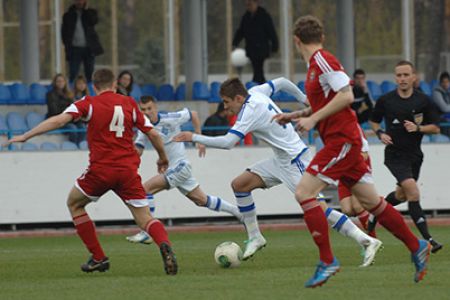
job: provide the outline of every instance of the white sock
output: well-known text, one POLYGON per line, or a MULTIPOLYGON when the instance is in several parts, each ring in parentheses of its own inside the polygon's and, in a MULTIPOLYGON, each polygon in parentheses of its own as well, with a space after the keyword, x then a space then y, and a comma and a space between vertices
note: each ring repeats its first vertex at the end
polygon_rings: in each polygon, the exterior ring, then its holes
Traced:
POLYGON ((155 203, 153 195, 149 193, 147 193, 146 196, 148 202, 151 215, 153 216, 153 215, 155 211, 155 203))
POLYGON ((241 214, 237 206, 232 204, 227 201, 215 196, 209 195, 208 194, 207 199, 206 207, 214 211, 221 211, 229 213, 233 215, 240 220, 241 216, 241 214))
POLYGON ((328 207, 325 213, 329 224, 334 229, 344 236, 349 237, 355 240, 359 245, 365 247, 372 238, 365 233, 357 226, 344 214, 328 207))
POLYGON ((235 192, 236 199, 240 212, 243 216, 244 225, 245 225, 249 240, 257 237, 261 235, 258 224, 255 207, 251 193, 241 192, 235 192))

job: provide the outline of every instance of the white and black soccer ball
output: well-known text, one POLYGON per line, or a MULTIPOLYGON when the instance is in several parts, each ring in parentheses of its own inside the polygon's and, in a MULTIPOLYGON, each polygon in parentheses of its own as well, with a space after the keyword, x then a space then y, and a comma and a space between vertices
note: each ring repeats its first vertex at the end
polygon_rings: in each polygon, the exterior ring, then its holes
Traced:
POLYGON ((239 245, 235 243, 230 241, 226 241, 218 245, 215 250, 214 257, 217 264, 224 268, 233 268, 238 267, 241 263, 243 253, 239 245))
POLYGON ((247 64, 249 60, 247 56, 246 57, 246 52, 244 49, 240 48, 237 48, 231 52, 231 58, 230 56, 231 64, 235 67, 243 67, 247 64))

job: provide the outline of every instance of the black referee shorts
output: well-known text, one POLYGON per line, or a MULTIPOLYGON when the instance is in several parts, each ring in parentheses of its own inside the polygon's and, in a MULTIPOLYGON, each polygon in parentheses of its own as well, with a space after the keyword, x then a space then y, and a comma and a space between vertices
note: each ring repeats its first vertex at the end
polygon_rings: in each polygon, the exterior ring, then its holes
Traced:
POLYGON ((384 163, 389 170, 396 179, 399 186, 404 180, 412 178, 416 181, 418 180, 423 159, 420 157, 412 158, 414 157, 409 157, 400 153, 385 153, 385 161, 384 163))

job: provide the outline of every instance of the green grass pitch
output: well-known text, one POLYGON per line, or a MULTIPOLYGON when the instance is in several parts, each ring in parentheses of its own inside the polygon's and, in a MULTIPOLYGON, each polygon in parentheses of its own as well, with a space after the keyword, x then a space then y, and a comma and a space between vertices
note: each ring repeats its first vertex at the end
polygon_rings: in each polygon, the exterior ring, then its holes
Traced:
POLYGON ((375 265, 364 269, 357 267, 361 262, 359 247, 352 241, 332 232, 333 249, 341 264, 341 271, 323 286, 315 289, 304 289, 303 284, 313 274, 318 258, 316 249, 307 231, 264 231, 269 244, 251 260, 234 269, 221 269, 214 261, 213 255, 216 244, 228 240, 234 241, 242 246, 245 235, 241 232, 175 233, 170 234, 179 263, 179 274, 173 277, 165 275, 158 249, 153 245, 136 245, 126 242, 124 236, 100 236, 101 242, 111 261, 111 270, 105 273, 83 274, 78 267, 89 257, 77 236, 42 238, 16 238, 0 239, 0 299, 145 299, 334 299, 450 299, 450 227, 435 227, 430 230, 440 242, 444 243, 444 250, 431 256, 428 275, 418 284, 413 282, 414 267, 404 246, 383 230, 378 230, 386 248, 378 255, 375 265))

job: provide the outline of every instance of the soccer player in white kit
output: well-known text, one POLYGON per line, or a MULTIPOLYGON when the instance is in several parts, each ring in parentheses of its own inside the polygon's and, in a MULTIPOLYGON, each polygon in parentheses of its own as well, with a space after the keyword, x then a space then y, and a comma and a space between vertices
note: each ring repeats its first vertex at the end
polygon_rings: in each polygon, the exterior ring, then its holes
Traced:
MULTIPOLYGON (((233 215, 240 221, 242 221, 242 215, 236 205, 231 204, 225 200, 215 196, 205 194, 197 181, 193 176, 190 163, 187 158, 184 144, 173 142, 172 138, 176 136, 181 130, 180 126, 192 120, 193 125, 196 132, 200 133, 201 124, 197 113, 186 108, 176 112, 163 113, 158 111, 156 100, 150 96, 142 96, 139 104, 141 111, 149 118, 155 129, 162 138, 169 162, 169 167, 165 173, 154 176, 143 184, 149 202, 150 210, 153 214, 155 208, 153 195, 163 190, 168 189, 176 188, 184 195, 196 204, 196 205, 206 207, 213 211, 221 211, 229 213, 233 215)), ((152 242, 151 238, 144 230, 134 235, 126 238, 130 242, 147 244, 152 242)), ((142 155, 146 141, 146 137, 143 133, 139 131, 134 143, 138 152, 142 155)), ((202 145, 198 145, 200 158, 205 155, 205 147, 202 145)))
MULTIPOLYGON (((254 87, 247 91, 239 79, 233 78, 224 82, 221 87, 220 93, 226 109, 233 114, 238 115, 236 123, 229 131, 227 135, 216 137, 209 137, 184 131, 173 140, 180 141, 191 141, 217 148, 230 149, 249 132, 268 143, 274 151, 274 156, 256 163, 232 181, 232 186, 240 211, 243 215, 248 237, 243 257, 245 261, 266 245, 266 241, 259 229, 254 201, 251 192, 258 188, 269 188, 284 183, 293 193, 311 159, 310 151, 300 138, 291 123, 281 125, 276 122, 272 122, 273 117, 281 112, 279 108, 269 97, 281 89, 291 94, 301 101, 306 101, 306 97, 293 83, 286 79, 279 78, 264 84, 254 87)), ((327 217, 330 225, 344 235, 354 238, 362 247, 374 247, 379 241, 368 236, 363 232, 342 213, 333 210, 327 217)), ((366 250, 363 266, 367 266, 372 263, 375 253, 366 250)))

